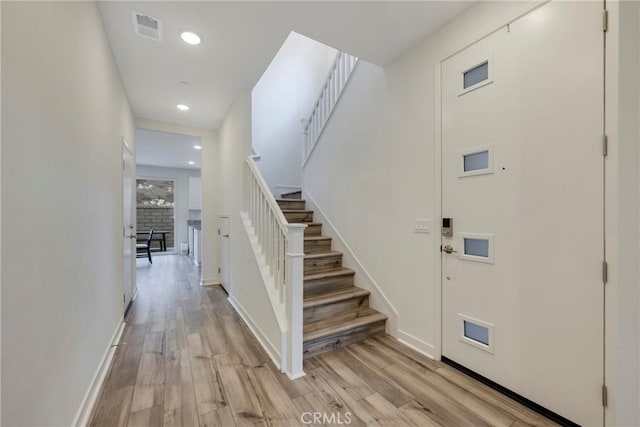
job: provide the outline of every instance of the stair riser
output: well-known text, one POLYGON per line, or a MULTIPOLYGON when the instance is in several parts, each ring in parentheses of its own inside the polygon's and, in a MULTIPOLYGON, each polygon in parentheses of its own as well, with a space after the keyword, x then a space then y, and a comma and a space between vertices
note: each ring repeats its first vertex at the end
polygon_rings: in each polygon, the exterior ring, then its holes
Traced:
MULTIPOLYGON (((357 310, 368 307, 369 305, 369 295, 356 297, 346 300, 318 306, 306 308, 304 310, 304 324, 327 320, 333 323, 340 323, 344 321, 352 320, 358 316, 357 310)), ((316 327, 328 326, 329 322, 324 322, 316 327)))
POLYGON ((333 255, 327 256, 321 258, 305 259, 304 262, 304 273, 309 274, 328 271, 333 269, 342 267, 342 254, 337 255, 333 255))
POLYGON ((354 275, 352 274, 340 276, 309 280, 304 280, 304 291, 305 295, 308 295, 325 291, 342 289, 354 286, 354 275))
POLYGON ((294 223, 313 222, 313 212, 283 212, 285 217, 289 223, 294 223))
POLYGON ((331 239, 325 239, 321 240, 304 241, 304 254, 322 253, 331 251, 331 239))
POLYGON ((366 325, 315 340, 304 343, 303 348, 304 359, 310 357, 355 343, 375 335, 380 335, 385 333, 385 321, 383 320, 366 325))
POLYGON ((292 200, 301 199, 302 195, 302 192, 300 191, 294 191, 296 192, 291 192, 283 194, 282 193, 280 197, 283 199, 290 199, 292 200))
POLYGON ((301 200, 295 200, 291 199, 293 200, 281 200, 277 201, 277 202, 279 206, 282 210, 304 210, 305 208, 305 201, 301 200))
POLYGON ((319 225, 309 225, 305 230, 304 235, 307 236, 317 236, 321 235, 321 232, 322 226, 318 224, 319 225))

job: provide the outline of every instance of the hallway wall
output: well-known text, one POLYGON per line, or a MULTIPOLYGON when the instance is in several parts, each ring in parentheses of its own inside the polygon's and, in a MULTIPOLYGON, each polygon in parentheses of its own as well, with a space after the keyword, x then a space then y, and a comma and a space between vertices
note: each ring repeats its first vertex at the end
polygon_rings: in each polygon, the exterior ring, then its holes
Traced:
POLYGON ((2 333, 2 425, 72 425, 80 411, 87 392, 121 322, 123 314, 122 162, 121 137, 133 147, 133 119, 129 103, 104 32, 97 4, 92 2, 2 2, 2 155, 2 333))
POLYGON ((300 190, 302 183, 302 163, 303 129, 301 121, 308 119, 314 107, 337 53, 336 49, 299 34, 292 32, 287 38, 252 91, 252 142, 255 153, 261 156, 257 164, 263 177, 276 197, 285 192, 300 190))
POLYGON ((248 92, 238 97, 227 114, 219 131, 218 158, 218 167, 221 199, 220 206, 220 213, 229 215, 230 274, 229 299, 255 333, 256 337, 277 360, 281 344, 281 332, 267 292, 251 245, 240 214, 243 207, 244 174, 247 157, 251 154, 251 98, 248 92))

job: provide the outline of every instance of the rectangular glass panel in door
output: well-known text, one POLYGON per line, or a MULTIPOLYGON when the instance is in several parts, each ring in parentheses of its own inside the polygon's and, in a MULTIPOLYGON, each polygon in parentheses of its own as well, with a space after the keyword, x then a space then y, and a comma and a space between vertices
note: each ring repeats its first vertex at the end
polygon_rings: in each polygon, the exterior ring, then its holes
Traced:
POLYGON ((489 328, 474 323, 466 320, 464 320, 464 336, 485 345, 489 345, 489 328))
POLYGON ((463 73, 463 88, 466 89, 488 79, 489 75, 488 76, 489 66, 488 61, 487 61, 463 73))
POLYGON ((485 239, 464 238, 464 254, 473 256, 484 257, 489 258, 489 240, 485 239))
POLYGON ((477 153, 468 154, 464 155, 463 163, 463 171, 466 172, 489 169, 489 151, 485 150, 477 153))

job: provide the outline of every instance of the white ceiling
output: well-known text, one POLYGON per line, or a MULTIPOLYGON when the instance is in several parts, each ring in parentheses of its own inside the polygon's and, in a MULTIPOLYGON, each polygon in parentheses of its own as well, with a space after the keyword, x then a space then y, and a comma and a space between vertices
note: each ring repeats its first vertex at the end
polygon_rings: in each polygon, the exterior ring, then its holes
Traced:
POLYGON ((252 89, 290 32, 297 32, 381 66, 389 63, 471 5, 471 1, 386 1, 331 2, 327 1, 192 2, 150 1, 145 2, 101 1, 100 8, 110 43, 136 116, 204 128, 217 128, 240 91, 252 89), (134 35, 131 11, 143 13, 161 20, 163 24, 163 41, 159 42, 134 35), (193 29, 204 37, 200 46, 190 46, 181 41, 178 34, 181 29, 193 29), (190 112, 178 112, 175 107, 180 102, 191 106, 190 112), (187 88, 179 81, 189 81, 187 88))
POLYGON ((141 129, 136 129, 135 137, 136 143, 136 161, 137 165, 156 166, 189 169, 200 169, 201 165, 201 151, 194 149, 193 146, 202 144, 199 137, 198 137, 141 129), (189 165, 188 161, 193 161, 195 165, 189 165))

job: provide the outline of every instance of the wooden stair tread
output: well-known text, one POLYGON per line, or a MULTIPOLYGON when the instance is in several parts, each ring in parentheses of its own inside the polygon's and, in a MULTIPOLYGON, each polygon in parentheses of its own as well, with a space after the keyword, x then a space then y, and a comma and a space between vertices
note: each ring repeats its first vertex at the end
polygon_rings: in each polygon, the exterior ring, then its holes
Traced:
POLYGON ((304 280, 313 280, 326 278, 344 276, 349 275, 353 275, 356 273, 352 270, 347 268, 339 268, 331 270, 317 273, 304 275, 304 280))
POLYGON ((291 202, 306 202, 305 199, 294 199, 288 198, 290 199, 284 198, 275 198, 276 202, 286 202, 284 203, 291 202))
POLYGON ((314 294, 304 298, 303 308, 307 308, 334 303, 350 299, 369 295, 371 293, 364 289, 356 287, 351 288, 334 290, 330 290, 325 292, 314 294))
POLYGON ((313 213, 313 210, 301 209, 281 209, 282 212, 286 214, 287 213, 304 213, 308 214, 309 213, 313 213))
POLYGON ((365 315, 356 318, 336 325, 332 325, 305 333, 303 341, 306 342, 317 340, 325 337, 344 332, 357 328, 378 322, 387 320, 387 316, 373 309, 367 309, 365 315))
POLYGON ((313 259, 327 257, 338 256, 343 255, 342 252, 336 251, 329 251, 327 252, 323 252, 315 253, 305 254, 305 259, 313 259))
POLYGON ((321 236, 304 236, 304 241, 316 241, 327 240, 331 240, 332 238, 328 236, 324 236, 320 235, 321 236))

